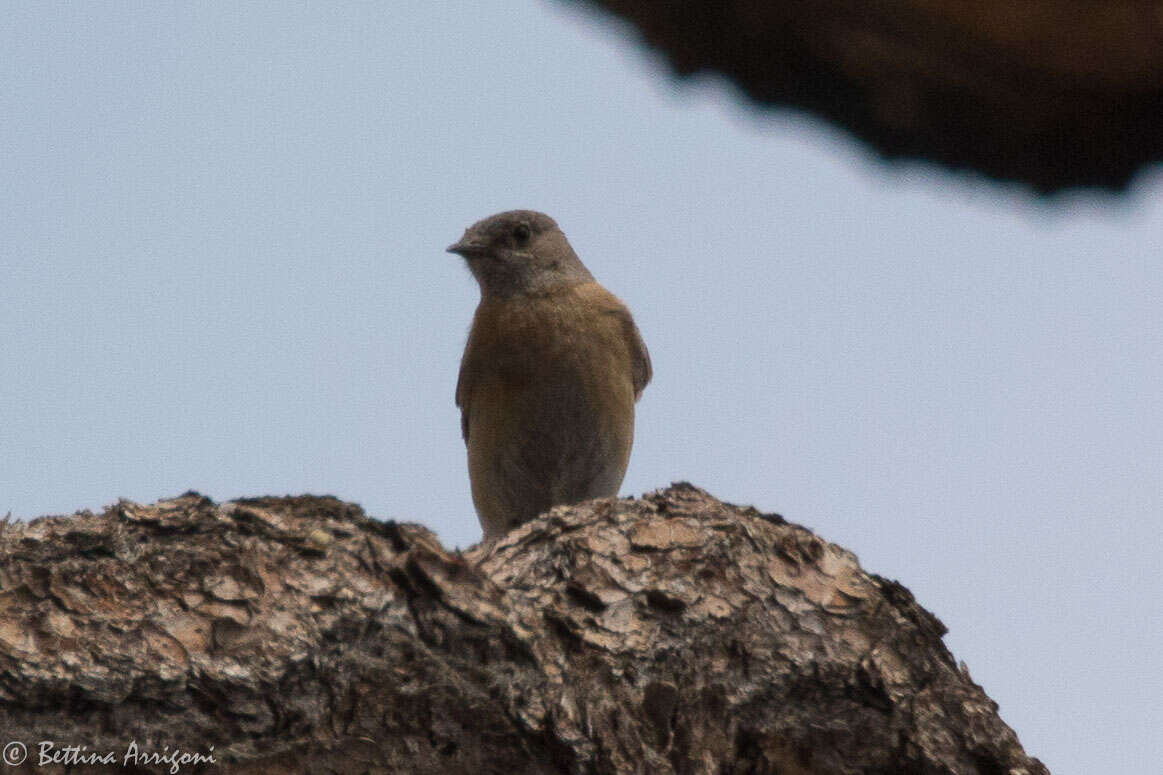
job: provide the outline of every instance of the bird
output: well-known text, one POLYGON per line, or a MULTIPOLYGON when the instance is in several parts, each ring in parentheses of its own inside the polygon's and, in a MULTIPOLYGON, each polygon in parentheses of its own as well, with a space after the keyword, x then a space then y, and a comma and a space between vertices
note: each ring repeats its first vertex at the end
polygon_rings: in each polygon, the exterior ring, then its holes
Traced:
POLYGON ((470 226, 447 250, 464 258, 481 291, 461 361, 454 399, 460 411, 473 502, 486 540, 493 540, 556 505, 616 495, 626 472, 634 437, 635 404, 653 375, 649 352, 628 308, 594 279, 552 217, 532 210, 513 210, 492 215, 470 226))

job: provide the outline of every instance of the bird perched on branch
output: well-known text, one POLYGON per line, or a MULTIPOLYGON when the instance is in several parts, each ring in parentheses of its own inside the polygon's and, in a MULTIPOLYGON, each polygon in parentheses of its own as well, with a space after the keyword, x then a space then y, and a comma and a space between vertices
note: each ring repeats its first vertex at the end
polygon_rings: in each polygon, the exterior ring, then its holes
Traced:
POLYGON ((469 227, 462 238, 446 250, 464 257, 482 292, 461 364, 456 394, 467 453, 473 500, 486 539, 494 538, 556 505, 615 495, 624 477, 634 437, 634 404, 653 375, 649 354, 631 315, 623 303, 594 280, 552 218, 539 212, 520 210, 496 214, 469 227))

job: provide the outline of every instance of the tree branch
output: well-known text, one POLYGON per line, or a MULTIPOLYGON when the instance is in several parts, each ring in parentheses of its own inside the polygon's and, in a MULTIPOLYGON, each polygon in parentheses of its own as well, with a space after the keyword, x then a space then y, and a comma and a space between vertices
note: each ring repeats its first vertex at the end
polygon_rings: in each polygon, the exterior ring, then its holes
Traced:
MULTIPOLYGON (((212 756, 214 763, 185 760, 178 771, 242 773, 608 773, 931 773, 1040 775, 1046 768, 1026 755, 994 706, 940 641, 945 628, 898 584, 863 572, 852 554, 778 518, 723 503, 682 483, 640 499, 602 500, 556 509, 495 542, 461 554, 448 552, 421 526, 369 520, 358 507, 325 497, 258 498, 218 505, 194 493, 150 506, 124 502, 103 512, 4 525, 0 537, 0 730, 27 748, 28 758, 15 772, 53 772, 36 764, 44 741, 78 748, 78 756, 149 752, 212 756)), ((71 772, 109 772, 110 765, 76 758, 71 772)), ((131 761, 142 772, 172 772, 167 762, 131 761)))

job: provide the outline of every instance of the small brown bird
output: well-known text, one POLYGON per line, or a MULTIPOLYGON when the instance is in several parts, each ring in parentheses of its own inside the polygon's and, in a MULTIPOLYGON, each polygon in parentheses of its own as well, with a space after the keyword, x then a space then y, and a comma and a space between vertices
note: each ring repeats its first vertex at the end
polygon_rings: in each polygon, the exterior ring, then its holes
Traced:
POLYGON ((486 539, 494 538, 556 505, 616 494, 625 473, 633 441, 635 403, 653 374, 649 354, 627 307, 593 279, 553 220, 540 212, 519 210, 497 214, 472 225, 448 251, 464 257, 482 292, 461 364, 456 394, 467 453, 473 500, 486 539))

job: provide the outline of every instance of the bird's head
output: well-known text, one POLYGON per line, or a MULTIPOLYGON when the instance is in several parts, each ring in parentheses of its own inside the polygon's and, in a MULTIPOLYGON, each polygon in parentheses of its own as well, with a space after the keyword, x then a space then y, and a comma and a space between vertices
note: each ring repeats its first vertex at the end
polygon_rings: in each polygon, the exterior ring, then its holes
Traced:
POLYGON ((447 251, 464 257, 484 296, 509 296, 548 293, 593 279, 573 250, 553 219, 542 213, 526 210, 513 210, 493 215, 470 226, 459 241, 448 247, 447 251))

